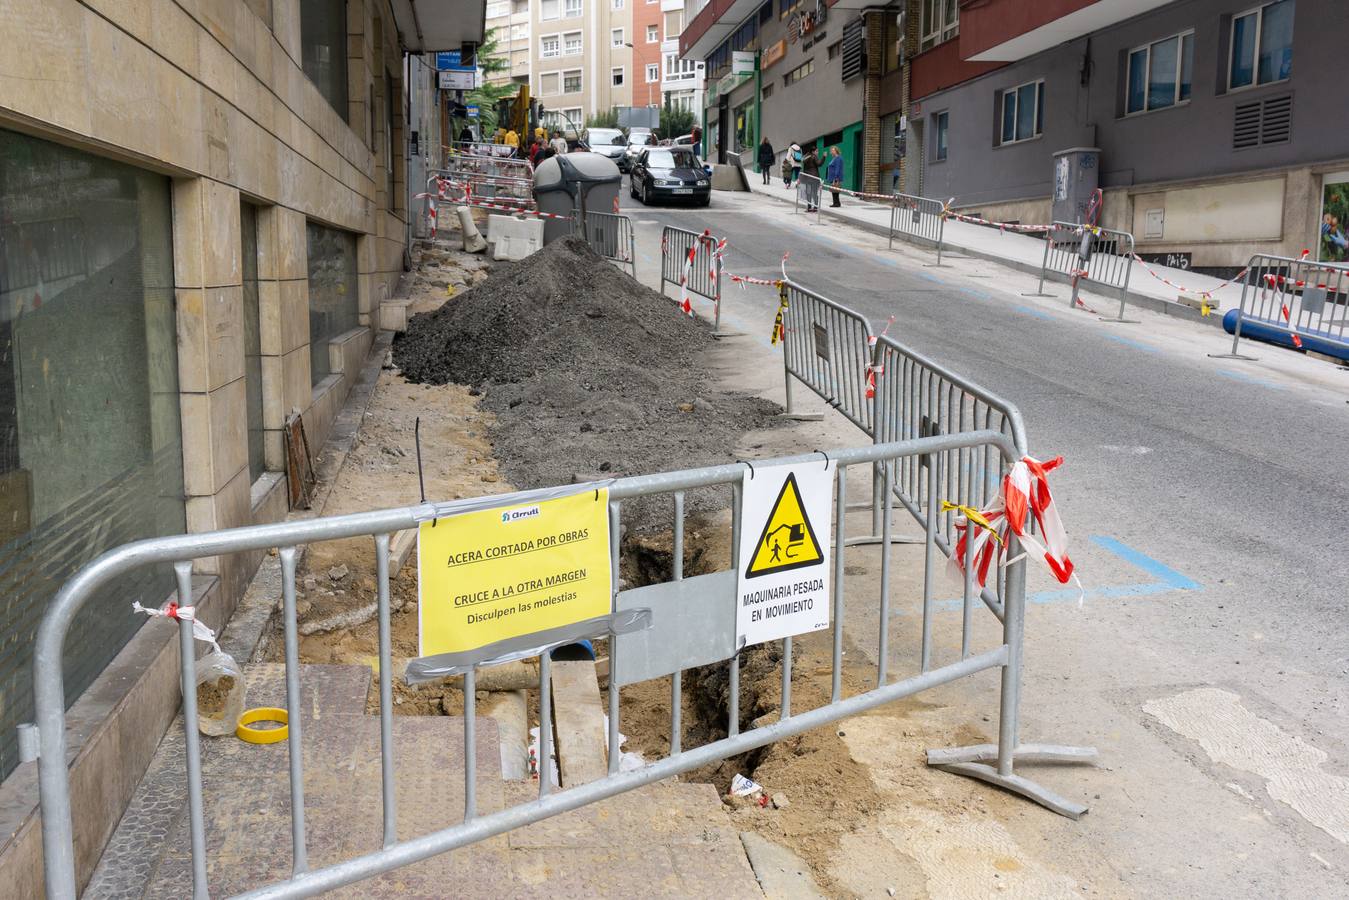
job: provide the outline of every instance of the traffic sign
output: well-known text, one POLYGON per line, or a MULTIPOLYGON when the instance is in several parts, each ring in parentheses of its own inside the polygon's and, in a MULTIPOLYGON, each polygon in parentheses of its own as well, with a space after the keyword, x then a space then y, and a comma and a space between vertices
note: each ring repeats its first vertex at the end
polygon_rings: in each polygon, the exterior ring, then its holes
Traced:
POLYGON ((737 647, 741 647, 826 628, 829 624, 829 564, 832 529, 831 510, 835 464, 831 461, 747 470, 742 485, 743 505, 739 557, 742 566, 737 573, 737 647))

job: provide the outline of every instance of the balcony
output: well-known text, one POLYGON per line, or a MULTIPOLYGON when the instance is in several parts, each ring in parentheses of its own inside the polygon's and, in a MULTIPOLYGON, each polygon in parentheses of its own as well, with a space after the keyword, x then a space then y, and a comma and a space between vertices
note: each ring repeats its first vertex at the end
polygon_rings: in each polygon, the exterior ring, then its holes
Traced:
POLYGON ((684 0, 660 0, 660 9, 662 13, 667 12, 683 11, 685 7, 684 0))
POLYGON ((392 0, 391 6, 402 44, 408 51, 423 52, 459 49, 464 42, 481 42, 484 31, 484 6, 481 0, 392 0))
POLYGON ((680 37, 680 54, 682 58, 704 59, 744 21, 762 5, 762 0, 711 0, 686 26, 680 37))
POLYGON ((1040 0, 1034 3, 1023 0, 962 0, 960 11, 960 55, 965 60, 975 62, 1006 62, 1019 60, 1166 5, 1172 0, 1040 0))

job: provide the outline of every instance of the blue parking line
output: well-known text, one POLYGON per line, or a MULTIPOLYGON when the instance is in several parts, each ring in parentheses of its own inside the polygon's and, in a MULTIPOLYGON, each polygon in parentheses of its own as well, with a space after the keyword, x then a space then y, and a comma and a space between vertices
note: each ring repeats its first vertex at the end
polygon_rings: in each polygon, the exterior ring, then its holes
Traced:
POLYGON ((1219 368, 1215 370, 1218 374, 1228 378, 1246 383, 1260 386, 1275 390, 1285 390, 1284 386, 1237 371, 1223 368, 1219 368))
POLYGON ((1011 307, 1014 311, 1047 320, 1052 320, 1054 317, 1046 311, 1031 307, 1022 305, 1011 307))
POLYGON ((1160 349, 1136 340, 1116 334, 1107 332, 1103 335, 1108 339, 1132 348, 1152 353, 1159 353, 1160 349))
MULTIPOLYGON (((1040 591, 1026 595, 1027 604, 1042 605, 1065 603, 1075 603, 1080 600, 1091 600, 1144 597, 1178 591, 1203 591, 1203 585, 1150 557, 1111 537, 1093 534, 1089 539, 1097 545, 1151 576, 1153 581, 1088 587, 1081 592, 1075 587, 1040 591)), ((959 597, 935 600, 932 607, 939 612, 953 612, 963 609, 963 600, 959 597)), ((896 611, 895 616, 918 613, 922 610, 909 611, 896 611)))

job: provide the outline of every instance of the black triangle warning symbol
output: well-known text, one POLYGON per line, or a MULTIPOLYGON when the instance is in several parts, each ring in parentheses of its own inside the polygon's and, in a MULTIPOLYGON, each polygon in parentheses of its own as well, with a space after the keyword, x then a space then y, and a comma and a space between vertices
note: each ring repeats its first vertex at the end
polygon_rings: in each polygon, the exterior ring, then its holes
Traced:
POLYGON ((794 473, 789 473, 768 516, 745 571, 745 577, 750 578, 822 564, 824 560, 824 554, 805 510, 794 473))

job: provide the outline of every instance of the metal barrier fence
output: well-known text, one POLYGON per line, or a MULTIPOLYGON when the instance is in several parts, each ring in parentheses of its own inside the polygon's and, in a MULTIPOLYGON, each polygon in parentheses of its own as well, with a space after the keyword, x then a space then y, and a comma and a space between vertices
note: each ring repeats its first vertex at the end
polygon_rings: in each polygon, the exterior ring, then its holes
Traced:
POLYGON ((630 218, 626 215, 586 211, 583 224, 579 213, 573 215, 573 234, 581 234, 594 250, 605 258, 619 263, 621 267, 626 267, 635 279, 635 247, 633 226, 630 218))
POLYGON ((1120 303, 1117 317, 1111 321, 1125 322, 1124 313, 1134 254, 1134 239, 1131 233, 1092 226, 1086 226, 1056 221, 1050 231, 1046 233, 1040 280, 1036 296, 1050 296, 1043 293, 1046 276, 1052 274, 1068 278, 1072 287, 1069 308, 1083 306, 1078 295, 1078 285, 1080 278, 1119 291, 1120 303))
POLYGON ((817 225, 822 221, 821 203, 822 181, 819 177, 806 174, 798 170, 795 183, 794 213, 799 211, 803 203, 807 213, 814 211, 817 216, 817 225))
POLYGON ((1235 324, 1232 348, 1225 358, 1254 359, 1237 353, 1244 326, 1255 326, 1288 336, 1289 342, 1301 349, 1305 340, 1326 345, 1326 350, 1349 349, 1349 264, 1322 263, 1306 259, 1257 254, 1251 257, 1248 264, 1235 324))
POLYGON ((798 379, 869 436, 874 435, 872 403, 867 396, 867 382, 874 333, 866 317, 787 279, 779 288, 781 298, 785 301, 783 351, 786 413, 793 416, 792 378, 798 379))
POLYGON ((714 333, 721 333, 722 261, 717 251, 717 240, 708 232, 698 233, 666 225, 662 230, 660 291, 664 293, 666 284, 671 284, 690 294, 701 296, 714 304, 714 333), (693 252, 691 263, 689 257, 691 248, 693 252))
MULTIPOLYGON (((618 585, 622 504, 628 498, 668 495, 673 509, 674 570, 669 583, 616 592, 612 609, 635 617, 648 630, 623 635, 613 616, 592 620, 592 636, 610 637, 611 676, 608 697, 608 776, 553 793, 548 772, 550 729, 541 728, 539 799, 479 817, 476 810, 475 695, 477 657, 464 664, 464 817, 459 824, 401 841, 396 830, 389 549, 390 534, 462 512, 535 502, 537 491, 142 541, 108 552, 68 581, 49 607, 37 636, 34 660, 37 740, 27 725, 25 743, 39 764, 46 890, 50 898, 75 898, 76 889, 61 658, 69 627, 85 605, 116 575, 154 565, 172 565, 181 597, 190 597, 192 559, 275 548, 280 555, 287 702, 292 860, 291 872, 259 871, 260 880, 274 880, 241 896, 253 898, 307 897, 357 882, 523 826, 990 669, 1002 670, 997 743, 928 752, 928 764, 998 785, 1066 816, 1079 817, 1086 809, 1015 773, 1017 760, 1087 761, 1095 757, 1092 749, 1021 743, 1018 729, 1026 564, 1014 535, 1008 535, 1007 562, 993 588, 1001 613, 1002 633, 994 646, 972 654, 966 632, 961 658, 930 669, 931 617, 938 531, 932 499, 939 460, 996 457, 1003 466, 1019 456, 1019 448, 1001 432, 979 430, 836 451, 831 702, 803 713, 791 709, 792 637, 783 638, 781 707, 778 721, 742 732, 739 707, 739 659, 733 615, 700 619, 696 635, 674 610, 692 603, 715 610, 735 609, 745 467, 742 463, 619 479, 609 484, 610 563, 614 585, 618 585), (361 536, 372 537, 376 550, 383 844, 362 855, 309 869, 305 820, 301 686, 296 609, 297 545, 361 536), (879 603, 879 647, 876 688, 845 698, 842 692, 843 624, 850 597, 844 578, 845 515, 848 467, 861 464, 881 469, 888 489, 896 466, 927 465, 930 501, 914 517, 927 527, 921 670, 893 683, 887 675, 890 632, 889 541, 883 551, 879 603), (672 675, 670 755, 633 771, 619 772, 620 687, 664 675, 672 675), (683 579, 684 492, 717 486, 731 487, 731 570, 683 579), (685 750, 680 742, 681 674, 687 668, 721 662, 729 667, 728 737, 685 750), (653 643, 678 648, 669 655, 635 652, 653 643)), ((208 897, 208 859, 196 700, 192 622, 179 620, 190 843, 195 898, 208 897)), ((549 650, 578 639, 574 628, 533 635, 540 671, 540 722, 551 723, 549 650)), ((977 504, 977 478, 956 481, 949 501, 977 504)), ((761 466, 819 460, 813 455, 761 462, 761 466)), ((884 493, 888 523, 891 490, 884 493)))
POLYGON ((934 243, 937 251, 937 265, 941 265, 946 205, 940 201, 914 195, 896 194, 890 220, 887 246, 892 249, 896 233, 906 237, 934 243))

